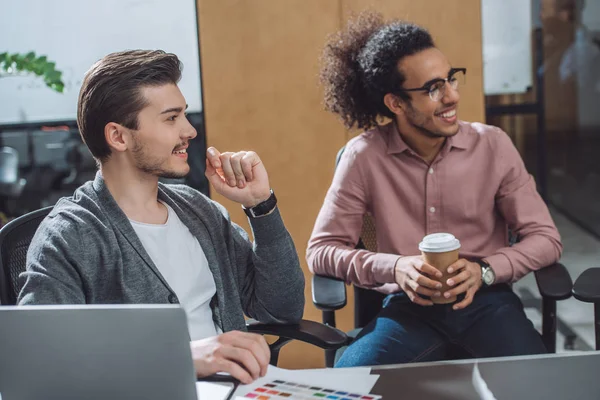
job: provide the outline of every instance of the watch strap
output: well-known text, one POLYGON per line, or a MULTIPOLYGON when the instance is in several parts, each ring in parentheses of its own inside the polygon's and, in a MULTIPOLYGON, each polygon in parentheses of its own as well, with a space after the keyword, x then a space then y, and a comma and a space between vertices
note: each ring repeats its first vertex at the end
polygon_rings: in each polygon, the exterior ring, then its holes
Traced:
POLYGON ((491 268, 490 264, 482 260, 478 260, 477 262, 480 266, 481 267, 482 277, 481 279, 484 286, 489 286, 494 283, 493 282, 489 283, 486 281, 485 276, 491 271, 495 279, 495 274, 493 270, 491 268))
POLYGON ((271 213, 275 208, 277 204, 277 199, 272 189, 271 194, 268 199, 252 207, 248 208, 242 206, 243 209, 247 216, 251 218, 255 218, 259 217, 264 216, 271 213))

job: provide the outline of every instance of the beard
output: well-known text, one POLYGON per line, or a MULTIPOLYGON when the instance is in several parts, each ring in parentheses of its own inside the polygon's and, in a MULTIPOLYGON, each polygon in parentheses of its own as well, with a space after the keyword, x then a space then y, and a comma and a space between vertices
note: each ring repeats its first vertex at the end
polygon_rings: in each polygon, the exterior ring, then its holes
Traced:
POLYGON ((408 103, 407 111, 406 116, 407 122, 413 127, 425 136, 432 138, 445 138, 453 136, 457 134, 459 130, 459 126, 457 125, 455 130, 450 133, 445 132, 437 130, 433 130, 426 127, 428 126, 435 127, 434 121, 432 116, 427 116, 420 112, 412 106, 412 104, 408 103))
POLYGON ((183 172, 176 171, 165 169, 164 165, 168 163, 168 158, 164 158, 162 159, 148 155, 145 146, 137 139, 133 136, 134 144, 132 151, 136 167, 141 171, 147 174, 166 179, 180 179, 186 176, 190 170, 183 172))

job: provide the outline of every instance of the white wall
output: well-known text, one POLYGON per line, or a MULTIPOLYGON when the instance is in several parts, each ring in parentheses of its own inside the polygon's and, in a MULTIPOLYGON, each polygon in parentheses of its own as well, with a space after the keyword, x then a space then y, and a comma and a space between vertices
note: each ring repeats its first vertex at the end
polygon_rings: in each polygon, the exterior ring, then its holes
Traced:
POLYGON ((189 105, 189 112, 202 111, 200 83, 199 54, 196 4, 194 0, 13 0, 2 2, 2 21, 0 25, 0 53, 5 51, 26 53, 32 50, 56 62, 56 68, 62 71, 66 87, 65 93, 59 94, 46 87, 41 78, 19 77, 0 78, 0 124, 31 122, 45 122, 76 119, 76 103, 83 76, 93 63, 108 53, 129 49, 160 49, 177 54, 184 64, 183 76, 180 87, 189 105))

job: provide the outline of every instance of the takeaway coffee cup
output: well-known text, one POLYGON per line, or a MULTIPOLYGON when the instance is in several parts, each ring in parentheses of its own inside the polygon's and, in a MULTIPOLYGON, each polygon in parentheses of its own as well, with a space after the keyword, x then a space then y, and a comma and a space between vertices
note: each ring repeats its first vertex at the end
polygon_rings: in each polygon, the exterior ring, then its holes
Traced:
MULTIPOLYGON (((419 249, 425 262, 442 272, 443 276, 439 279, 443 286, 439 291, 442 293, 441 297, 431 297, 432 303, 441 304, 451 303, 456 301, 456 296, 448 298, 443 297, 443 294, 451 288, 445 283, 449 278, 456 275, 456 272, 448 275, 447 269, 451 264, 458 260, 459 256, 460 242, 452 234, 446 233, 436 233, 425 236, 419 245, 419 249)), ((433 279, 438 279, 434 277, 433 279)))

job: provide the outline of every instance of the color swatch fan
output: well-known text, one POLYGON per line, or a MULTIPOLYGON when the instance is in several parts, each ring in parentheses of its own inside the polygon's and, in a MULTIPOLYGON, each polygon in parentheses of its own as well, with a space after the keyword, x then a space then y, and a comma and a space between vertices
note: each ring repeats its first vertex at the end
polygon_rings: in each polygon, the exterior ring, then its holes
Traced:
POLYGON ((339 390, 325 388, 318 386, 314 386, 279 380, 273 380, 272 382, 261 385, 245 395, 243 399, 266 400, 278 400, 289 399, 294 400, 298 399, 309 400, 317 400, 321 399, 334 400, 372 400, 381 399, 381 396, 375 395, 368 395, 355 393, 339 390))

